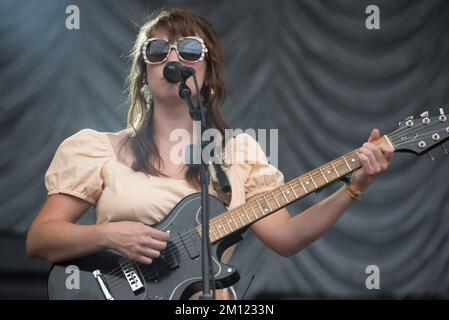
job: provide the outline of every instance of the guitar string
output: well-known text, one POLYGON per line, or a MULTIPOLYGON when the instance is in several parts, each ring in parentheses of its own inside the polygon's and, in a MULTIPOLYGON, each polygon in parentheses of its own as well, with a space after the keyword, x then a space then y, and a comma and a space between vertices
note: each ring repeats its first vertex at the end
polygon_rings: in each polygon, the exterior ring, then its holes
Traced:
MULTIPOLYGON (((172 254, 176 256, 177 249, 179 244, 184 241, 179 237, 174 238, 175 241, 170 241, 167 246, 167 248, 160 252, 163 256, 172 254)), ((120 259, 126 260, 125 263, 119 265, 113 269, 107 272, 108 274, 113 275, 117 275, 122 273, 122 268, 126 268, 135 262, 135 263, 139 263, 131 259, 122 255, 120 259)), ((157 258, 155 258, 151 264, 147 265, 140 263, 142 266, 146 266, 150 267, 155 265, 159 266, 153 271, 157 272, 162 270, 170 265, 170 261, 162 264, 157 264, 157 258)), ((199 234, 195 235, 192 231, 196 231, 192 228, 190 233, 183 234, 184 237, 187 236, 189 237, 184 239, 192 240, 197 239, 195 238, 200 237, 199 234)), ((184 258, 184 253, 179 254, 179 258, 184 258)), ((191 248, 196 250, 196 247, 191 248)), ((187 245, 189 248, 191 246, 187 245)), ((188 256, 188 251, 187 254, 188 256)))
MULTIPOLYGON (((278 189, 274 189, 273 191, 269 191, 265 194, 269 196, 270 192, 275 199, 275 202, 278 198, 280 199, 284 199, 281 197, 286 195, 281 191, 279 187, 278 189)), ((310 173, 309 176, 313 181, 314 176, 315 177, 315 181, 318 177, 319 178, 321 179, 323 174, 319 172, 315 171, 318 169, 316 169, 310 173)), ((255 199, 253 199, 247 202, 252 208, 256 205, 260 206, 259 199, 262 200, 262 196, 255 199)), ((300 187, 299 177, 287 183, 290 185, 297 189, 300 187)), ((235 222, 233 223, 238 227, 236 230, 232 230, 231 223, 234 220, 228 219, 226 222, 228 223, 231 231, 230 233, 234 232, 242 228, 246 225, 244 224, 239 228, 235 222)), ((288 202, 280 201, 284 203, 279 207, 275 209, 277 210, 281 207, 287 205, 289 202, 298 200, 299 197, 294 197, 296 198, 292 200, 288 200, 288 202)), ((337 171, 341 170, 341 167, 345 167, 345 166, 342 161, 342 163, 337 163, 336 165, 337 171)), ((191 237, 191 232, 197 230, 195 229, 191 229, 186 232, 183 236, 186 235, 190 235, 191 237)), ((175 245, 182 241, 181 237, 179 237, 180 241, 179 240, 171 241, 171 243, 175 245)), ((241 209, 242 209, 243 205, 235 208, 234 209, 238 214, 241 209)), ((248 216, 245 217, 248 217, 244 219, 249 221, 248 225, 256 220, 250 220, 248 216)), ((263 213, 262 211, 262 216, 257 216, 256 214, 257 219, 259 219, 265 215, 264 211, 263 213)), ((224 227, 224 231, 228 236, 228 232, 226 227, 224 227)), ((306 195, 307 193, 315 191, 315 189, 307 191, 308 192, 303 194, 306 195)), ((268 202, 264 199, 263 199, 268 205, 270 208, 269 201, 268 202)), ((167 252, 166 250, 165 253, 171 253, 171 252, 170 248, 167 252)), ((114 271, 121 268, 119 266, 112 271, 114 271)), ((352 154, 350 153, 344 156, 349 156, 352 154)), ((195 235, 198 236, 198 233, 195 232, 195 235)), ((246 215, 241 214, 244 218, 245 216, 246 215)), ((190 239, 186 236, 186 240, 190 239)), ((326 164, 322 166, 324 167, 326 164)), ((222 214, 219 215, 222 216, 222 214)), ((232 215, 231 218, 233 218, 232 215)), ((224 216, 223 219, 225 219, 224 216)), ((118 271, 121 272, 121 270, 118 271)))
POLYGON ((398 137, 408 133, 411 131, 417 131, 415 130, 425 125, 421 121, 418 125, 410 127, 402 127, 387 135, 389 138, 394 139, 398 138, 398 137))
MULTIPOLYGON (((410 128, 402 128, 389 135, 390 138, 394 139, 400 136, 401 135, 400 133, 404 131, 406 132, 411 131, 416 131, 416 127, 417 129, 425 124, 418 124, 420 125, 410 128)), ((409 142, 410 140, 414 140, 415 138, 412 139, 404 140, 399 143, 396 144, 396 146, 402 145, 409 142)), ((441 129, 436 131, 424 134, 423 137, 427 137, 439 131, 441 131, 445 129, 441 129)), ((319 174, 312 171, 309 175, 313 178, 314 175, 317 179, 317 176, 322 177, 319 174)), ((192 236, 191 232, 195 230, 197 228, 193 229, 192 229, 184 234, 189 236, 188 239, 192 236)), ((179 243, 183 240, 179 236, 179 241, 176 241, 176 239, 173 243, 173 247, 177 242, 179 243)), ((258 200, 262 198, 258 198, 254 201, 259 205, 258 200)), ((196 232, 195 235, 198 239, 200 237, 196 232)), ((273 190, 280 195, 279 191, 273 190)), ((430 125, 426 125, 430 128, 432 126, 430 125)), ((232 228, 230 225, 230 229, 232 230, 232 228)), ((227 233, 226 229, 224 231, 227 233)), ((250 219, 247 220, 251 221, 250 219)), ((292 182, 295 183, 295 181, 292 182)))
MULTIPOLYGON (((443 130, 439 130, 431 132, 430 132, 426 134, 420 136, 421 139, 424 139, 432 136, 433 134, 441 132, 443 130)), ((406 141, 402 141, 397 144, 396 146, 398 147, 408 143, 410 143, 410 141, 415 141, 415 139, 413 139, 406 141)), ((444 143, 447 138, 447 137, 443 139, 439 139, 439 141, 436 141, 438 146, 439 143, 440 144, 444 143)), ((427 147, 422 147, 425 148, 427 147)), ((423 150, 425 150, 424 148, 423 150)))
MULTIPOLYGON (((436 120, 432 121, 428 124, 426 124, 421 121, 420 121, 418 125, 415 125, 411 127, 401 127, 387 136, 397 138, 404 133, 403 131, 408 132, 406 133, 416 131, 416 129, 420 129, 421 127, 425 126, 429 128, 435 126, 435 125, 444 123, 445 121, 442 122, 442 121, 434 119, 436 120)), ((445 128, 440 129, 443 130, 445 130, 445 128)))
MULTIPOLYGON (((312 169, 312 174, 314 174, 316 179, 317 178, 320 177, 321 179, 321 175, 318 173, 313 172, 313 170, 312 169)), ((186 235, 189 234, 189 235, 192 233, 190 232, 196 229, 190 229, 192 230, 187 230, 186 235)), ((229 222, 228 222, 231 232, 233 232, 236 230, 232 230, 232 228, 229 222)), ((390 135, 392 138, 393 139, 398 136, 390 135)), ((406 131, 410 130, 411 129, 406 127, 405 130, 406 131)), ((257 202, 257 200, 255 200, 256 204, 260 205, 257 202)), ((174 242, 175 246, 177 244, 176 241, 174 242)), ((226 227, 225 229, 225 233, 227 233, 226 227)), ((182 242, 182 238, 180 237, 179 238, 182 242)), ((405 128, 401 128, 399 129, 403 129, 405 128)), ((396 132, 398 131, 400 130, 396 130, 396 132)), ((181 236, 183 236, 182 233, 181 236)), ((429 133, 432 134, 434 133, 429 133)), ((313 180, 313 175, 312 178, 313 180)), ((232 220, 227 220, 230 221, 232 220)), ((237 207, 236 209, 238 209, 237 207)), ((225 225, 224 223, 223 225, 225 225)), ((234 223, 235 225, 235 222, 234 223)), ((173 244, 173 241, 172 242, 173 244)))
MULTIPOLYGON (((155 260, 154 264, 146 265, 136 262, 127 258, 123 257, 126 261, 126 266, 127 268, 131 267, 135 269, 139 277, 143 276, 145 280, 157 274, 161 271, 167 270, 171 263, 162 263, 162 265, 157 265, 157 262, 155 260)), ((121 269, 119 273, 107 274, 113 278, 106 281, 109 286, 113 286, 114 290, 123 291, 124 287, 127 287, 126 291, 130 290, 128 287, 130 284, 119 277, 121 276, 125 278, 124 274, 121 269)), ((179 264, 185 262, 185 257, 189 255, 180 253, 179 256, 175 256, 174 260, 179 264)), ((196 238, 200 238, 197 234, 196 238)), ((144 283, 144 281, 141 282, 144 283)))
MULTIPOLYGON (((138 268, 135 268, 141 272, 139 273, 145 277, 149 275, 153 275, 158 272, 165 269, 171 263, 167 261, 161 264, 160 263, 155 267, 151 271, 151 265, 145 266, 147 265, 142 265, 142 267, 139 267, 136 262, 133 261, 126 258, 123 258, 128 260, 126 266, 134 265, 138 268)), ((129 291, 128 286, 129 286, 128 282, 121 279, 119 277, 108 280, 108 284, 115 287, 114 289, 118 291, 124 290, 129 291), (126 287, 127 289, 123 288, 126 287)), ((183 262, 186 255, 182 249, 179 258, 179 263, 183 262)), ((279 197, 282 195, 282 191, 278 190, 273 190, 273 196, 276 197, 276 193, 279 197)), ((294 180, 289 183, 292 184, 296 184, 295 188, 299 188, 299 181, 294 180)), ((199 234, 195 232, 195 238, 200 238, 199 234)), ((340 164, 338 168, 344 167, 344 164, 340 164)), ((119 275, 121 275, 123 271, 119 270, 119 275)), ((318 173, 316 173, 314 178, 318 177, 318 173)), ((289 202, 286 202, 282 205, 285 205, 289 202)), ((112 274, 113 277, 118 274, 112 274)))
MULTIPOLYGON (((435 134, 436 133, 443 132, 441 131, 446 132, 447 129, 440 129, 432 131, 431 131, 420 135, 419 138, 422 139, 427 138, 435 134)), ((419 140, 415 137, 411 137, 413 138, 408 138, 403 140, 399 140, 395 145, 397 147, 410 142, 410 141, 414 141, 419 140)), ((445 139, 446 138, 441 139, 440 137, 439 141, 437 141, 435 142, 442 143, 445 139)), ((402 135, 398 135, 391 139, 396 139, 400 137, 402 135)), ((432 128, 428 125, 427 124, 427 128, 431 129, 432 128)))
MULTIPOLYGON (((283 194, 281 190, 275 189, 275 190, 267 192, 267 195, 272 192, 272 196, 276 198, 282 198, 283 194)), ((255 207, 255 203, 259 205, 260 205, 259 201, 256 200, 262 200, 262 196, 261 198, 253 199, 247 202, 251 207, 255 207)), ((187 237, 183 237, 187 240, 192 239, 192 231, 196 231, 196 227, 195 229, 191 229, 182 236, 188 235, 187 237)), ((289 182, 289 184, 293 186, 295 188, 299 188, 300 186, 300 182, 296 179, 289 182)), ((174 238, 177 240, 171 242, 174 246, 182 241, 181 237, 177 238, 174 238)), ((314 175, 311 175, 311 177, 315 176, 315 178, 322 177, 319 172, 313 172, 314 175)), ((236 231, 240 229, 232 230, 231 224, 232 220, 228 220, 229 225, 231 232, 231 233, 236 231)), ((159 264, 159 268, 155 269, 156 272, 162 269, 163 269, 164 265, 159 264)), ((119 273, 121 273, 121 266, 116 267, 113 271, 118 270, 119 273)), ((167 248, 170 250, 163 252, 166 253, 172 253, 174 249, 167 248)), ((338 169, 339 168, 344 167, 344 164, 337 164, 338 169)), ((233 209, 238 212, 240 208, 241 207, 237 207, 233 209)), ((195 237, 200 237, 198 233, 196 232, 194 233, 195 237)), ((288 202, 284 202, 282 199, 283 204, 280 206, 285 206, 288 202)), ((228 234, 227 228, 224 228, 224 233, 228 234)), ((263 215, 257 217, 258 219, 266 215, 262 212, 263 215)), ((245 218, 251 223, 255 221, 245 218)), ((165 266, 169 265, 170 262, 165 262, 165 266)), ((311 190, 307 192, 311 192, 314 190, 311 190)), ((275 209, 277 210, 281 207, 279 207, 275 209)), ((246 225, 241 225, 243 226, 239 228, 244 228, 242 227, 246 225)), ((289 200, 289 202, 293 201, 293 200, 289 200)), ((295 200, 297 200, 295 196, 295 200)), ((124 268, 126 265, 125 263, 124 268)), ((128 260, 131 261, 133 260, 128 260)))
MULTIPOLYGON (((416 131, 415 129, 418 127, 425 125, 421 123, 417 126, 409 128, 401 128, 397 130, 388 136, 392 139, 394 139, 408 131, 416 131)), ((192 239, 191 235, 192 236, 191 232, 197 229, 195 228, 196 229, 192 229, 185 233, 185 235, 188 235, 187 239, 190 240, 192 239)), ((439 130, 432 132, 428 133, 422 136, 428 136, 432 135, 437 132, 445 129, 439 129, 439 130)), ((321 178, 320 174, 312 171, 311 173, 315 175, 315 178, 319 177, 321 178)), ((232 230, 231 224, 229 222, 232 220, 228 220, 229 228, 230 226, 231 233, 235 231, 236 230, 232 230)), ((407 143, 407 141, 403 141, 395 146, 401 145, 405 143, 407 143)), ((434 123, 430 124, 427 124, 428 128, 430 128, 434 123)), ((200 238, 200 237, 196 232, 195 235, 196 238, 200 238)), ((172 241, 172 245, 174 246, 178 243, 172 241)), ((179 244, 182 240, 183 239, 179 236, 180 241, 178 241, 179 244)), ((257 200, 259 199, 259 198, 254 201, 259 205, 260 205, 257 200)), ((225 234, 226 233, 228 233, 226 229, 226 227, 224 227, 225 234)), ((279 192, 278 193, 278 195, 282 195, 279 192)), ((270 202, 268 201, 264 200, 266 201, 264 202, 270 202)), ((156 272, 159 270, 155 270, 156 272)), ((274 193, 273 196, 275 196, 274 193)), ((351 153, 347 154, 348 155, 351 153)))
MULTIPOLYGON (((390 136, 393 140, 396 136, 395 135, 391 135, 390 133, 390 136)), ((405 128, 405 130, 396 130, 399 131, 408 131, 408 128, 405 128)), ((230 223, 229 226, 231 230, 232 231, 233 231, 230 223)), ((176 245, 176 241, 175 240, 173 245, 176 245)), ((192 235, 188 233, 190 232, 185 233, 190 235, 192 235)), ((227 234, 227 230, 223 230, 226 232, 227 234)), ((430 133, 428 134, 434 134, 432 133, 434 132, 430 133)), ((170 253, 170 249, 168 252, 170 253)), ((231 221, 230 219, 229 221, 231 221)), ((234 223, 235 225, 235 222, 234 223)))
MULTIPOLYGON (((163 269, 171 263, 168 261, 164 263, 159 263, 157 268, 153 269, 154 272, 157 272, 163 269)), ((279 199, 282 195, 282 191, 278 190, 273 190, 272 192, 274 197, 279 197, 279 199)), ((172 249, 170 246, 167 251, 163 252, 165 254, 169 253, 168 254, 173 252, 173 250, 178 250, 175 248, 172 249)), ((295 185, 297 186, 293 185, 293 187, 298 188, 299 186, 299 182, 297 181, 293 181, 289 183, 292 184, 297 184, 295 185)), ((122 273, 121 266, 117 266, 113 271, 118 270, 118 274, 122 273)), ((189 237, 184 237, 187 239, 192 239, 192 235, 191 231, 195 231, 197 230, 195 229, 191 229, 190 232, 189 237)), ((253 198, 253 201, 249 201, 248 203, 252 206, 254 206, 254 202, 256 202, 253 198)), ((173 245, 172 246, 175 247, 175 245, 181 241, 171 241, 173 245)), ((196 231, 193 236, 200 238, 199 234, 196 231)), ((123 267, 124 267, 128 266, 131 261, 132 264, 132 260, 128 260, 128 264, 124 264, 123 267)), ((231 233, 238 230, 232 230, 231 225, 232 224, 229 224, 231 232, 231 233)), ((183 256, 183 250, 179 258, 183 258, 185 254, 183 256)), ((286 202, 282 201, 284 206, 285 205, 289 202, 286 202)), ((254 221, 247 219, 245 219, 252 223, 254 221)), ((224 232, 228 233, 227 229, 225 228, 224 232)), ((114 276, 117 273, 113 272, 112 272, 114 276)), ((258 216, 259 219, 263 216, 258 216)), ((128 258, 122 257, 126 260, 128 258)), ((279 206, 278 208, 275 209, 279 209, 279 206)), ((234 208, 237 209, 239 208, 234 208)), ((231 221, 233 220, 228 220, 231 221)), ((241 228, 244 226, 240 227, 241 228)))
MULTIPOLYGON (((428 128, 431 128, 438 124, 442 124, 446 121, 442 121, 434 119, 434 121, 432 121, 428 124, 424 124, 421 120, 418 125, 415 125, 411 127, 402 127, 391 133, 387 135, 390 139, 390 140, 394 140, 405 134, 412 132, 416 132, 418 128, 420 131, 422 127, 425 126, 428 128)), ((406 140, 400 141, 399 142, 401 145, 407 142, 415 140, 415 137, 406 140)), ((433 132, 431 134, 441 131, 447 130, 447 127, 433 132)))

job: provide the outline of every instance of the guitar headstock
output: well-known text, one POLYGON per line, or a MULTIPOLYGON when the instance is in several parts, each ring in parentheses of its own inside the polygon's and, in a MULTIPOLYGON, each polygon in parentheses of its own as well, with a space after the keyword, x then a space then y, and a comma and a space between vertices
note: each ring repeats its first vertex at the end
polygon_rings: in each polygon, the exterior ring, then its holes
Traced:
POLYGON ((441 145, 445 153, 448 154, 449 150, 444 146, 442 144, 449 139, 449 120, 443 109, 439 108, 439 114, 434 116, 429 116, 429 112, 427 111, 421 114, 420 117, 415 118, 411 116, 400 122, 397 130, 387 135, 394 147, 396 151, 408 152, 412 152, 420 155, 425 153, 439 145, 441 145))

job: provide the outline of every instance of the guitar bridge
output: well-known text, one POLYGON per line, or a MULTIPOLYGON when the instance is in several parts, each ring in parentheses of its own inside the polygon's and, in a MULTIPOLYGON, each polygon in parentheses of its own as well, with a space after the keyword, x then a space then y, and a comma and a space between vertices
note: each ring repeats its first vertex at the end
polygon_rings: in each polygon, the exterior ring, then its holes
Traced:
POLYGON ((125 276, 127 281, 131 288, 133 293, 137 295, 138 294, 144 289, 144 286, 138 275, 138 274, 134 265, 129 262, 125 263, 121 262, 120 265, 123 272, 125 276))

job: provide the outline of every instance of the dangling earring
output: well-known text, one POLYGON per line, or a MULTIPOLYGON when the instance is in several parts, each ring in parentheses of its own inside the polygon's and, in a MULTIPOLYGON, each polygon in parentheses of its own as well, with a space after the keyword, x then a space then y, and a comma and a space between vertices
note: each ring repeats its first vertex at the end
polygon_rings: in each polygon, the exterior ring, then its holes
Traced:
POLYGON ((149 87, 148 84, 144 84, 142 87, 141 91, 144 97, 144 98, 147 108, 149 108, 151 101, 151 92, 149 87))
POLYGON ((146 73, 145 72, 143 76, 142 83, 143 85, 141 89, 141 94, 142 92, 146 105, 147 109, 151 109, 150 108, 152 97, 151 92, 147 82, 146 75, 146 73))
POLYGON ((205 85, 204 90, 201 90, 205 92, 202 95, 202 101, 204 104, 205 100, 210 101, 210 100, 215 94, 215 92, 213 88, 208 85, 205 85))

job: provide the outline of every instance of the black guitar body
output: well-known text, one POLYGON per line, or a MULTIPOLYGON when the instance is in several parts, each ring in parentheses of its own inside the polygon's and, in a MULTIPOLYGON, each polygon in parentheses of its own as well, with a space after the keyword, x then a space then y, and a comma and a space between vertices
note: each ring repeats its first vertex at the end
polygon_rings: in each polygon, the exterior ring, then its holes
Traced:
MULTIPOLYGON (((105 251, 67 263, 54 265, 50 272, 48 290, 50 299, 186 299, 202 289, 202 270, 201 237, 198 227, 201 220, 201 200, 200 193, 189 195, 179 202, 166 219, 155 227, 170 233, 171 237, 167 247, 151 265, 141 265, 110 251, 105 251)), ((304 197, 341 179, 350 173, 362 167, 358 157, 358 148, 350 152, 282 185, 253 197, 248 202, 228 211, 218 199, 211 196, 210 211, 210 238, 214 240, 211 250, 213 269, 216 281, 216 288, 224 288, 230 286, 239 280, 238 272, 234 267, 225 265, 220 262, 221 255, 226 248, 241 240, 241 233, 254 222, 304 197)), ((385 144, 400 152, 411 152, 420 155, 449 140, 448 116, 440 107, 438 115, 430 117, 427 111, 421 114, 419 118, 409 117, 400 123, 397 130, 374 141, 375 144, 385 144)), ((445 154, 449 152, 444 146, 445 154)))
MULTIPOLYGON (((161 252, 161 256, 148 265, 139 264, 111 250, 106 250, 74 260, 53 265, 48 279, 48 294, 50 299, 81 299, 85 300, 98 299, 167 299, 171 300, 186 299, 202 289, 202 265, 201 236, 196 228, 201 224, 201 197, 199 192, 188 196, 178 203, 165 220, 153 227, 163 231, 169 232, 171 236, 166 249, 161 252)), ((238 281, 240 277, 236 268, 221 263, 220 258, 225 249, 241 240, 241 231, 213 244, 211 248, 212 261, 216 288, 223 288, 231 286, 238 281)), ((222 203, 216 198, 210 195, 210 219, 226 211, 222 203)))

